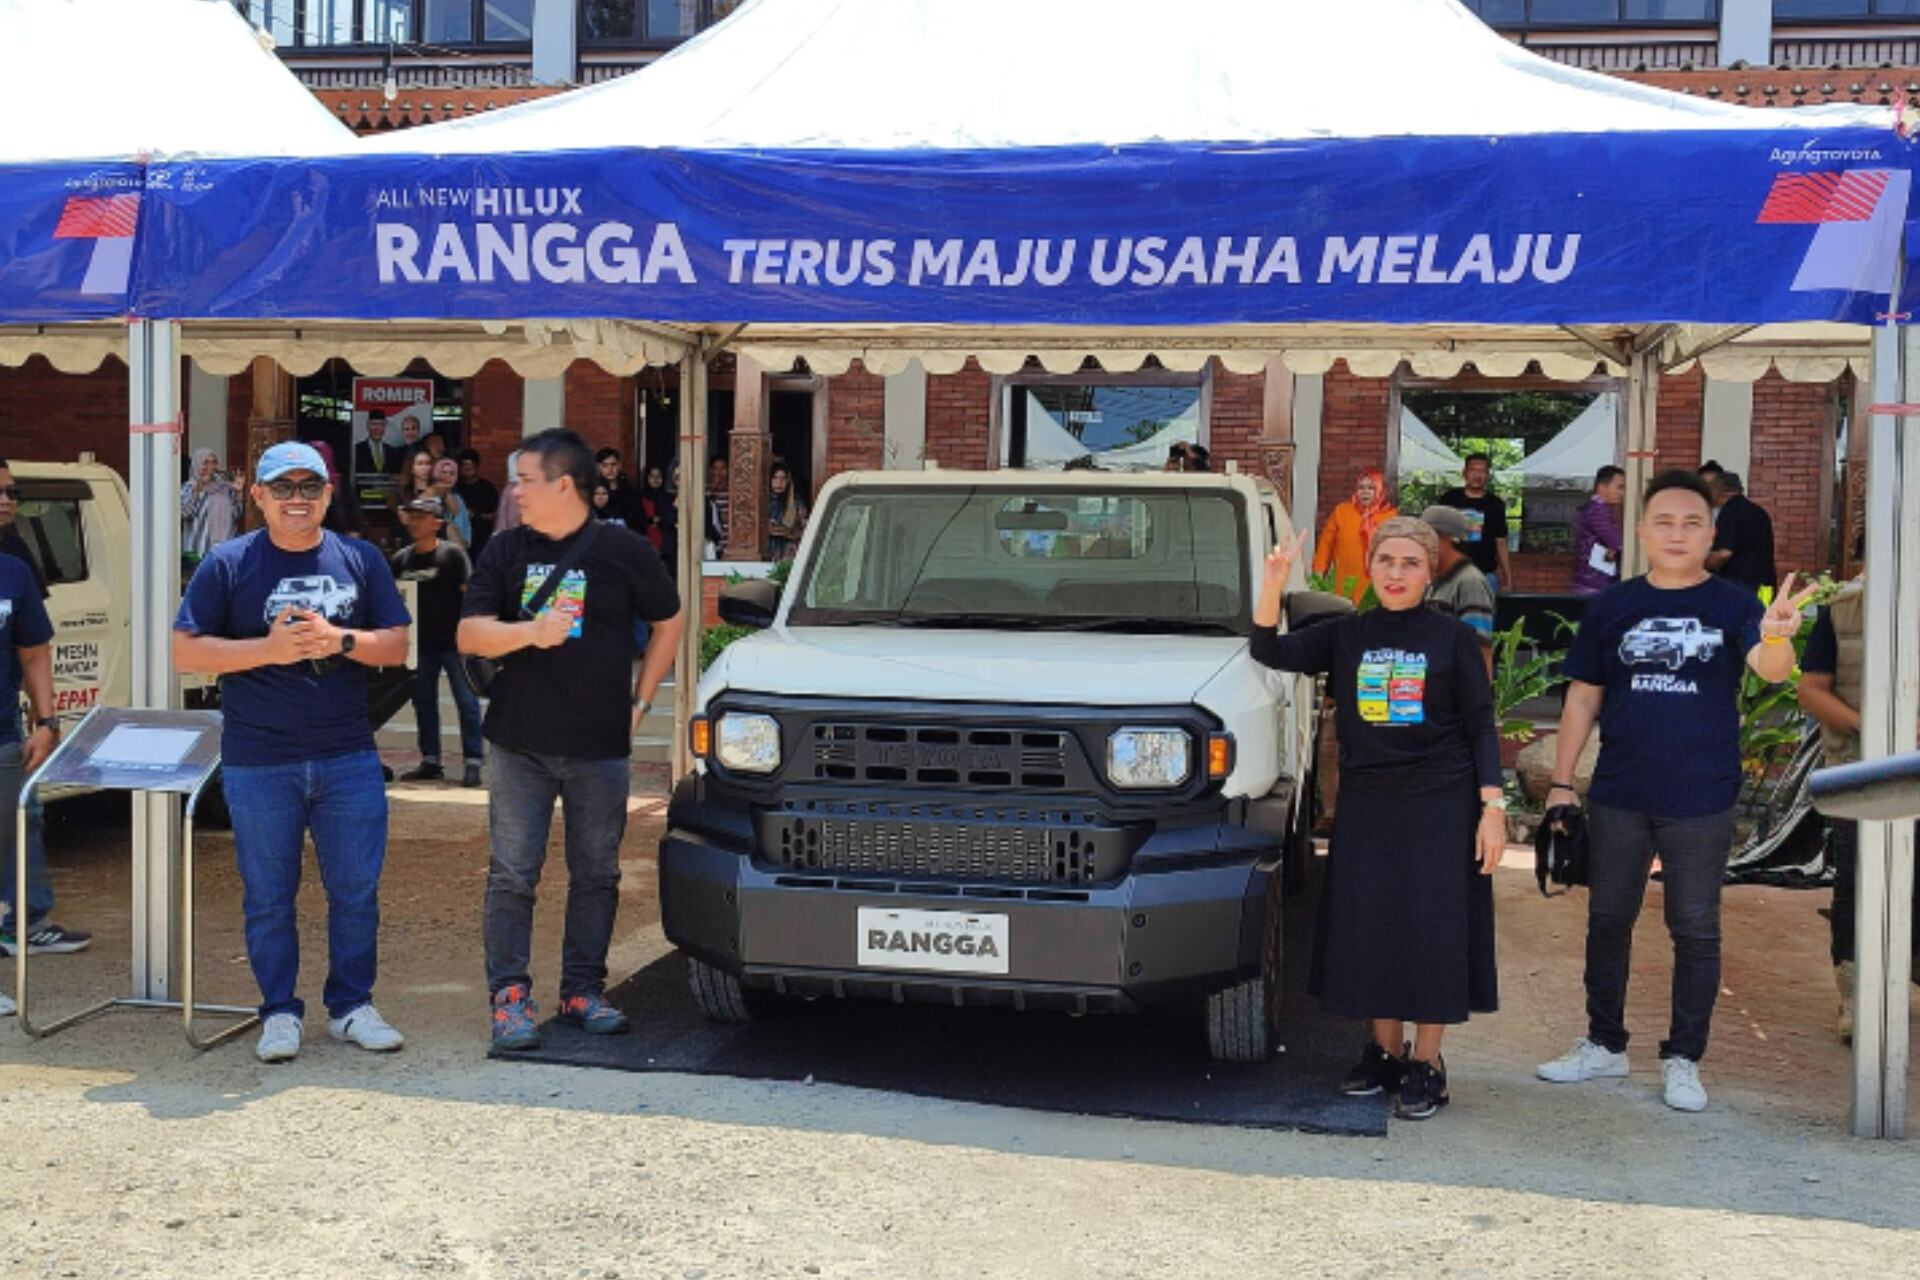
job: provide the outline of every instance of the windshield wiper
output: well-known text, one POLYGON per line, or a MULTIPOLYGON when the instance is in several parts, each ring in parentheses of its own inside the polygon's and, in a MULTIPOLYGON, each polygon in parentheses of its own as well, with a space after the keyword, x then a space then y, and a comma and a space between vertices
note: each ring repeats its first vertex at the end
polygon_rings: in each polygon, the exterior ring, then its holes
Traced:
POLYGON ((1051 629, 1065 631, 1152 634, 1193 634, 1240 635, 1227 621, 1214 619, 1123 616, 1104 616, 1052 620, 1051 629))
POLYGON ((925 613, 921 614, 899 614, 883 621, 881 625, 910 628, 983 629, 992 630, 1028 630, 1042 628, 1049 620, 1029 615, 958 613, 925 613))

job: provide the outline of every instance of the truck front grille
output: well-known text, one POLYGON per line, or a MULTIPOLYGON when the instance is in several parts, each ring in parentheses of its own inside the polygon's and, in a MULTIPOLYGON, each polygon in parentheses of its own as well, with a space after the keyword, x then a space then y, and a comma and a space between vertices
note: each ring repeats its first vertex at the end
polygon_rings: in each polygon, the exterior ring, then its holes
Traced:
POLYGON ((1025 792, 1060 792, 1070 789, 1077 751, 1070 751, 1071 736, 1063 731, 1016 728, 817 722, 810 727, 811 779, 823 782, 968 789, 1015 789, 1025 792))
POLYGON ((1117 877, 1126 869, 1134 842, 1125 829, 1093 822, 1089 815, 1048 809, 809 801, 763 813, 758 824, 761 856, 784 869, 950 880, 994 880, 1080 884, 1117 877))

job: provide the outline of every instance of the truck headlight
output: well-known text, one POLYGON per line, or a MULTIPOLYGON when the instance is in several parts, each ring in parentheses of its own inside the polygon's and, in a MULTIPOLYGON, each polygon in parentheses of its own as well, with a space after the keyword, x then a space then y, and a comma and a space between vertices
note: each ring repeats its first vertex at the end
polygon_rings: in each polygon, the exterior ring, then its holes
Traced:
POLYGON ((779 768, 781 761, 780 733, 776 719, 763 714, 728 712, 718 718, 714 734, 715 756, 724 767, 738 772, 769 773, 779 768))
POLYGON ((1162 788, 1181 785, 1191 773, 1191 744, 1188 734, 1181 729, 1139 728, 1128 727, 1117 730, 1109 737, 1107 771, 1112 784, 1124 788, 1162 788))

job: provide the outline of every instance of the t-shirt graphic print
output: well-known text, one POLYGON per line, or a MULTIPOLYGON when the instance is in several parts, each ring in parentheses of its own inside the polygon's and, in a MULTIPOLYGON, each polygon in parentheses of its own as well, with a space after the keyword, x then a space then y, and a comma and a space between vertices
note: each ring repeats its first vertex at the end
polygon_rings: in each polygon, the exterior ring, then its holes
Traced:
POLYGON ((1425 699, 1428 661, 1426 653, 1410 653, 1396 648, 1371 650, 1363 653, 1356 673, 1357 707, 1362 718, 1371 723, 1396 724, 1419 724, 1425 721, 1425 699))
MULTIPOLYGON (((570 569, 549 598, 548 606, 565 614, 573 620, 568 637, 577 639, 582 635, 587 583, 586 572, 581 568, 570 569)), ((522 606, 528 605, 554 569, 555 565, 530 563, 527 568, 521 594, 522 606)))
POLYGON ((351 581, 343 583, 328 574, 282 578, 266 600, 265 620, 270 626, 288 607, 321 615, 336 626, 351 622, 359 597, 358 589, 351 581))
POLYGON ((1663 666, 1669 674, 1633 672, 1632 687, 1635 691, 1694 694, 1698 692, 1697 682, 1680 678, 1678 672, 1689 662, 1710 663, 1724 645, 1724 632, 1692 617, 1651 617, 1642 619, 1622 636, 1618 650, 1620 662, 1628 667, 1663 666))

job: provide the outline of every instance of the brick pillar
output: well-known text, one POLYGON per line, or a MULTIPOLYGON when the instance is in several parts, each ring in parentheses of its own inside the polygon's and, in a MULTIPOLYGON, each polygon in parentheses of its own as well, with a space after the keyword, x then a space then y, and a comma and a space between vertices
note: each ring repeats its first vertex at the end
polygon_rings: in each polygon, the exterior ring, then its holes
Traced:
POLYGON ((965 366, 956 373, 928 377, 926 408, 926 455, 929 460, 949 469, 988 469, 996 466, 1000 448, 991 435, 993 378, 970 356, 965 366))
POLYGON ((507 459, 524 437, 524 407, 523 378, 503 361, 490 359, 467 382, 467 444, 481 454, 482 474, 497 485, 508 484, 507 459))
POLYGON ((1663 374, 1660 378, 1655 417, 1654 472, 1675 468, 1694 469, 1700 464, 1704 417, 1705 374, 1697 364, 1693 369, 1682 375, 1663 374))
POLYGON ((1281 358, 1276 356, 1266 366, 1263 385, 1259 468, 1279 492, 1284 509, 1290 513, 1294 510, 1293 477, 1296 448, 1293 432, 1294 376, 1286 367, 1281 358))
POLYGON ((826 479, 843 471, 884 468, 885 462, 885 378, 867 372, 863 364, 855 360, 845 374, 825 380, 827 437, 825 473, 815 477, 815 494, 826 479))
POLYGON ((1313 528, 1317 535, 1334 508, 1352 496, 1358 472, 1369 467, 1384 468, 1387 457, 1391 379, 1359 378, 1341 360, 1324 377, 1321 448, 1318 482, 1318 505, 1313 528))
POLYGON ((634 398, 631 380, 610 374, 591 361, 578 360, 569 366, 564 376, 565 417, 568 426, 583 436, 594 450, 611 446, 620 452, 630 478, 635 475, 634 444, 634 398))
POLYGON ((755 561, 765 558, 771 450, 769 389, 765 371, 748 357, 737 358, 734 397, 734 416, 729 438, 729 508, 725 559, 755 561))
POLYGON ((1265 374, 1242 375, 1230 373, 1216 360, 1211 362, 1211 400, 1208 438, 1212 469, 1224 473, 1228 461, 1235 462, 1244 473, 1259 474, 1263 464, 1261 445, 1264 433, 1265 374))
POLYGON ((1824 458, 1830 455, 1838 407, 1834 383, 1791 383, 1772 370, 1755 384, 1749 474, 1744 479, 1747 496, 1770 514, 1774 525, 1776 563, 1780 572, 1814 572, 1830 567, 1826 535, 1831 508, 1824 458))
MULTIPOLYGON (((295 438, 294 383, 292 376, 269 357, 256 357, 251 364, 251 404, 247 424, 246 474, 250 477, 257 475, 260 456, 274 444, 295 438)), ((263 527, 263 515, 249 496, 245 518, 245 526, 249 531, 263 527)))

